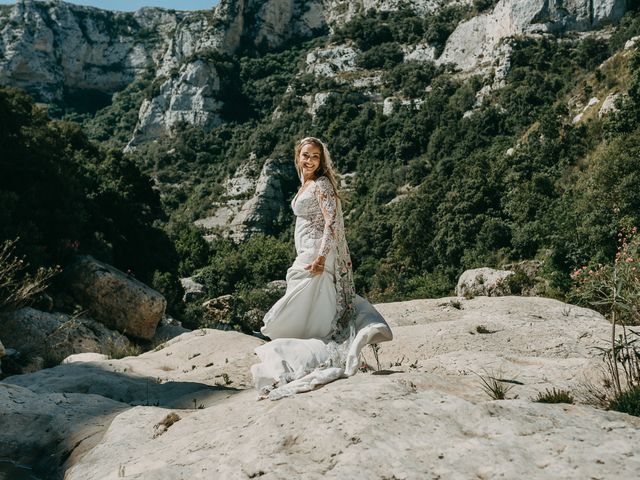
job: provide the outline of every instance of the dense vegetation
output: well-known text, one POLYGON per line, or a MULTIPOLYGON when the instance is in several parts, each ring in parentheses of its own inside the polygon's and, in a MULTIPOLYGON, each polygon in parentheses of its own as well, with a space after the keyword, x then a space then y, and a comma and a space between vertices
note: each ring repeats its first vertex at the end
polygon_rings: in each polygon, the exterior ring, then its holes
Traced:
POLYGON ((44 111, 27 95, 15 90, 3 88, 0 92, 0 148, 3 153, 0 160, 0 240, 19 239, 15 247, 17 257, 25 255, 33 269, 65 264, 74 253, 89 253, 125 271, 129 271, 141 280, 150 284, 157 273, 168 273, 176 279, 177 258, 175 249, 167 234, 155 224, 164 218, 158 193, 152 187, 151 180, 129 159, 116 150, 106 150, 89 141, 78 126, 72 123, 50 120, 44 111))
MULTIPOLYGON (((223 124, 209 132, 183 124, 171 136, 139 148, 130 159, 107 147, 123 148, 131 131, 137 104, 154 92, 151 77, 142 78, 114 97, 112 103, 94 114, 66 111, 66 119, 81 122, 90 138, 104 146, 103 151, 67 122, 51 122, 21 95, 4 92, 2 116, 13 130, 2 130, 11 158, 24 158, 27 141, 10 135, 27 135, 40 171, 50 172, 37 188, 43 192, 37 204, 24 192, 13 192, 25 178, 42 178, 23 170, 2 178, 4 237, 29 239, 22 247, 38 264, 59 261, 67 242, 79 239, 81 247, 122 268, 133 268, 140 277, 177 296, 174 276, 199 274, 210 296, 240 291, 253 292, 268 281, 282 278, 292 254, 291 217, 281 218, 266 238, 237 245, 225 240, 207 243, 191 222, 210 213, 213 201, 224 200, 221 182, 254 153, 259 163, 269 157, 290 157, 293 141, 306 134, 326 138, 340 172, 357 174, 343 198, 358 290, 378 301, 451 294, 457 276, 466 268, 501 265, 524 259, 540 259, 548 295, 565 296, 571 284, 570 272, 578 266, 610 259, 616 250, 616 234, 621 227, 636 225, 640 219, 640 192, 637 176, 640 148, 640 59, 621 50, 626 40, 640 33, 640 16, 631 10, 609 39, 543 37, 514 39, 511 67, 504 87, 476 105, 476 94, 489 80, 460 78, 452 69, 422 62, 402 62, 400 45, 428 42, 440 49, 459 21, 496 3, 478 0, 472 7, 451 7, 423 19, 404 13, 363 13, 334 34, 263 55, 198 53, 200 59, 214 63, 223 76, 221 97, 227 101, 223 124), (371 88, 300 73, 308 50, 333 42, 353 42, 361 51, 355 64, 380 76, 380 84, 371 88), (629 90, 617 113, 601 118, 591 112, 574 124, 569 107, 612 92, 629 90), (303 97, 321 92, 333 93, 312 120, 303 97), (385 116, 379 98, 389 96, 411 101, 385 116), (159 182, 160 198, 132 161, 159 182), (63 192, 53 200, 47 192, 63 192)), ((284 190, 291 195, 297 186, 292 168, 284 190)))

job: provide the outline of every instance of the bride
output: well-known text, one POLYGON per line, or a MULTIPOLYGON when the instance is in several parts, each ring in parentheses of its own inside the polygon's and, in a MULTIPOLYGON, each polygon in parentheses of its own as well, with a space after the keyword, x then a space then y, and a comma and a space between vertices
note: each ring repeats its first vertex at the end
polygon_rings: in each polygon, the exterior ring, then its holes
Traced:
POLYGON ((386 322, 368 301, 355 294, 350 256, 345 236, 342 210, 335 174, 327 147, 318 138, 306 137, 297 143, 294 153, 295 165, 302 184, 291 205, 296 218, 295 233, 295 245, 297 256, 286 277, 287 287, 285 294, 265 315, 261 333, 273 340, 255 349, 262 363, 251 366, 255 387, 260 391, 261 398, 275 399, 309 390, 344 376, 356 374, 360 350, 368 344, 391 340, 393 335, 386 322))

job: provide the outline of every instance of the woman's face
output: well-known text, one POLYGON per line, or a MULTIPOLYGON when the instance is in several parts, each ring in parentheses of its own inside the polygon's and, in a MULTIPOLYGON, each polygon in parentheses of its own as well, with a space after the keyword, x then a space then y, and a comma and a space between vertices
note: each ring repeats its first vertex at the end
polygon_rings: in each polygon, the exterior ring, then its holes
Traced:
POLYGON ((301 149, 298 161, 303 174, 303 178, 306 179, 312 178, 320 166, 320 161, 321 151, 319 147, 313 144, 306 144, 301 149))

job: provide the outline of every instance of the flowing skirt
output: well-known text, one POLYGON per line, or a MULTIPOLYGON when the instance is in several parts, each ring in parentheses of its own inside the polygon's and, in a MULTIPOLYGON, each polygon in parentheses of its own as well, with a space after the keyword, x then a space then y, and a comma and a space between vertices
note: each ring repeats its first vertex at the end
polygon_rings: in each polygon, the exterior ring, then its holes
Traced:
POLYGON ((303 268, 313 260, 313 255, 300 254, 287 274, 287 289, 285 294, 266 314, 261 332, 273 340, 255 349, 261 363, 251 366, 251 372, 260 398, 269 398, 273 400, 298 393, 308 391, 342 377, 351 376, 358 371, 360 351, 368 344, 389 341, 393 336, 390 328, 384 319, 366 299, 356 295, 354 306, 356 313, 350 337, 340 344, 328 339, 336 311, 336 292, 334 278, 335 254, 327 256, 324 273, 315 276, 303 268))

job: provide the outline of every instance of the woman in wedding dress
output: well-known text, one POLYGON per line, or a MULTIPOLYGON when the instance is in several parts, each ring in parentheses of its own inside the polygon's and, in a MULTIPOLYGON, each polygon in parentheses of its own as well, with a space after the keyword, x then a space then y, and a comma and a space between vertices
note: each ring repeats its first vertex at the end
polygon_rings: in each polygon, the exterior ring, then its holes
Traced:
POLYGON ((357 370, 360 351, 366 344, 392 340, 392 333, 385 320, 365 299, 355 294, 350 256, 345 236, 343 216, 336 178, 327 147, 318 138, 308 137, 298 141, 294 151, 295 166, 301 181, 301 187, 290 204, 296 217, 295 234, 296 259, 287 272, 287 288, 285 294, 265 315, 261 333, 273 340, 255 349, 262 363, 251 366, 254 382, 262 397, 276 399, 311 389, 341 377, 353 375, 357 370))

